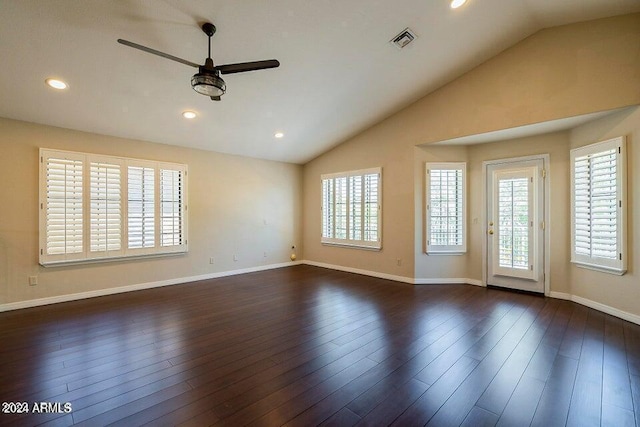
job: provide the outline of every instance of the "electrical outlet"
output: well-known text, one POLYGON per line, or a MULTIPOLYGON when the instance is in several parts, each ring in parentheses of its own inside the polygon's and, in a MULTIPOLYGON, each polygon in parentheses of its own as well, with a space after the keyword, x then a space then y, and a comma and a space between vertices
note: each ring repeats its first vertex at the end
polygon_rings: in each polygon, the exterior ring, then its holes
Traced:
POLYGON ((263 257, 266 258, 267 256, 267 252, 265 252, 267 251, 263 252, 263 257))
POLYGON ((210 257, 209 260, 209 264, 214 264, 214 257, 210 257))
POLYGON ((34 286, 38 284, 38 276, 29 276, 29 284, 30 286, 34 286))
POLYGON ((397 261, 397 266, 401 266, 402 264, 402 259, 398 258, 397 257, 396 263, 397 261))
POLYGON ((233 260, 236 261, 238 261, 238 257, 235 253, 233 256, 233 260))

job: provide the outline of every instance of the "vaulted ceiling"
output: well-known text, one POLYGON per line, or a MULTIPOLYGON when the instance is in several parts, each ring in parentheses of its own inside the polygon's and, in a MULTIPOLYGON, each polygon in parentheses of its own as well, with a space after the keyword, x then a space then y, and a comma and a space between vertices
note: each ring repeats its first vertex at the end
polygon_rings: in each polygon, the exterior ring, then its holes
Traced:
POLYGON ((285 0, 262 1, 201 0, 0 0, 0 116, 89 132, 302 164, 418 99, 542 28, 640 11, 640 0, 469 0, 462 8, 451 10, 448 0, 323 0, 307 1, 285 0), (190 80, 196 69, 117 44, 119 37, 201 64, 207 55, 207 39, 199 26, 209 20, 218 28, 212 40, 212 56, 216 65, 275 58, 282 62, 279 68, 224 76, 228 92, 216 103, 190 89, 190 80), (405 49, 399 50, 388 41, 408 26, 418 38, 405 49), (62 78, 70 87, 58 92, 43 84, 47 77, 62 78), (199 115, 193 120, 183 119, 182 111, 193 110, 199 115), (284 138, 274 139, 275 132, 284 132, 284 138))

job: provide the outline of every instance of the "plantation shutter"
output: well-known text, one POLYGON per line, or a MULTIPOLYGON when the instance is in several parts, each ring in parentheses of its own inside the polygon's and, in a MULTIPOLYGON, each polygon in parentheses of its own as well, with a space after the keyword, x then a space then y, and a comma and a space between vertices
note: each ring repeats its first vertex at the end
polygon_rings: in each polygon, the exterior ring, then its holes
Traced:
POLYGON ((575 206, 575 218, 574 229, 576 254, 609 259, 614 259, 618 258, 617 241, 617 207, 618 201, 616 183, 616 162, 617 150, 612 149, 576 158, 574 165, 574 176, 575 190, 574 194, 575 206))
POLYGON ((330 244, 379 249, 381 245, 381 187, 381 167, 363 170, 335 173, 321 176, 322 185, 321 190, 322 220, 321 243, 330 244))
POLYGON ((128 166, 128 249, 136 249, 153 248, 155 245, 155 170, 153 167, 135 166, 128 166))
POLYGON ((114 256, 122 250, 122 208, 121 165, 112 162, 90 161, 90 252, 102 252, 109 256, 114 256))
POLYGON ((466 251, 465 232, 465 173, 466 165, 462 163, 432 163, 427 165, 427 249, 427 253, 448 252, 462 252, 466 251))
POLYGON ((44 254, 45 259, 68 259, 81 258, 84 251, 83 240, 83 156, 43 156, 46 167, 45 186, 45 203, 43 207, 45 219, 45 242, 44 254))
POLYGON ((130 159, 120 157, 55 150, 40 148, 39 187, 39 261, 41 265, 48 266, 90 261, 174 253, 187 251, 187 165, 130 159))
POLYGON ((160 243, 162 247, 179 246, 184 244, 184 195, 184 170, 160 169, 160 243))
POLYGON ((572 244, 571 251, 571 261, 579 266, 616 274, 625 274, 627 266, 626 240, 627 236, 626 221, 626 153, 624 136, 570 150, 571 165, 572 202, 571 231, 572 244))
POLYGON ((364 209, 363 213, 364 231, 364 235, 363 240, 369 242, 375 242, 379 241, 379 191, 380 173, 364 174, 364 209))
POLYGON ((334 186, 333 188, 334 180, 331 178, 322 180, 322 238, 334 238, 334 186))
POLYGON ((347 239, 347 196, 348 192, 347 187, 347 177, 339 177, 334 179, 335 221, 335 239, 347 239))
POLYGON ((363 178, 361 175, 357 175, 348 177, 349 183, 349 239, 358 241, 362 239, 362 226, 363 220, 362 216, 363 212, 363 196, 362 192, 363 188, 362 184, 363 178))

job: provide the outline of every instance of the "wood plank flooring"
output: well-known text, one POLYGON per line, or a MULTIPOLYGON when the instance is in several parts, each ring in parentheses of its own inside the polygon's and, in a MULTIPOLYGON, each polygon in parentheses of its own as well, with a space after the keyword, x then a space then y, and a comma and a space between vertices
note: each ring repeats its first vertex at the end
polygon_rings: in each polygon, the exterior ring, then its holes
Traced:
POLYGON ((0 402, 26 402, 31 413, 35 402, 71 403, 71 412, 12 414, 0 413, 0 425, 163 426, 313 426, 393 425, 402 426, 640 426, 640 327, 571 302, 465 285, 411 285, 308 266, 293 267, 10 312, 0 313, 0 402))

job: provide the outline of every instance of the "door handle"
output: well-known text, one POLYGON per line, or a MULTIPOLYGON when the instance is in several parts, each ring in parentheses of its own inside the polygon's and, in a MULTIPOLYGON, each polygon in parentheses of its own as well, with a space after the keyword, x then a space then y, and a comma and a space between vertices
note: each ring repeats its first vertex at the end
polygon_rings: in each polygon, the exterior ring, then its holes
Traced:
POLYGON ((493 235, 494 233, 493 229, 489 229, 488 232, 489 235, 493 235))

